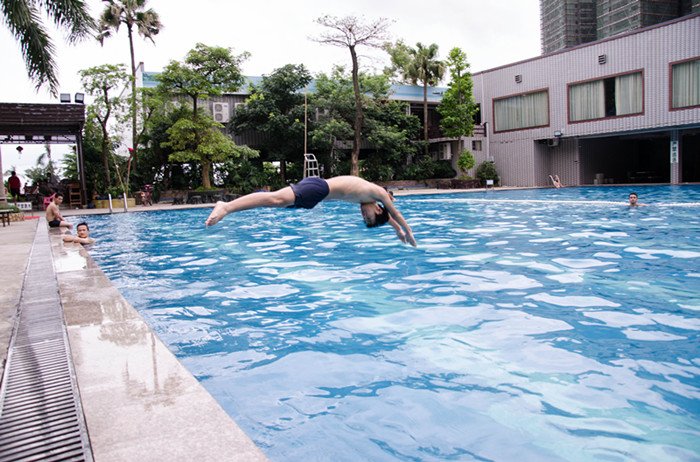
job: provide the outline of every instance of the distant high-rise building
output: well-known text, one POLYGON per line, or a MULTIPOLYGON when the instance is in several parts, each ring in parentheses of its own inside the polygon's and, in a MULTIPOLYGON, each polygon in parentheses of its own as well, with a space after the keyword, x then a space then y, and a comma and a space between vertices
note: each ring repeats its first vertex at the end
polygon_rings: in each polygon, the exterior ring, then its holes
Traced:
POLYGON ((596 40, 596 0, 540 0, 540 6, 542 49, 544 53, 559 50, 587 42, 596 40))
POLYGON ((649 26, 700 11, 700 0, 540 0, 542 53, 547 53, 618 34, 624 32, 649 26))

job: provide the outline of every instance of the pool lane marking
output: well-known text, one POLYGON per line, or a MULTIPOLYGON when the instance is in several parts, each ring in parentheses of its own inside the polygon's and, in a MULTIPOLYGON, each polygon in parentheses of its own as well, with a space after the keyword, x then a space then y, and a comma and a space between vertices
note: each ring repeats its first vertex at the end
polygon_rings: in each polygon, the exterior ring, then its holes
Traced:
MULTIPOLYGON (((413 199, 413 201, 420 202, 452 202, 467 203, 472 202, 495 203, 537 203, 550 204, 554 203, 561 204, 598 205, 629 205, 629 202, 611 201, 588 201, 566 200, 549 200, 527 199, 453 199, 445 198, 443 199, 413 199)), ((689 203, 657 203, 649 204, 647 205, 666 207, 696 207, 700 206, 700 202, 693 202, 689 203)))

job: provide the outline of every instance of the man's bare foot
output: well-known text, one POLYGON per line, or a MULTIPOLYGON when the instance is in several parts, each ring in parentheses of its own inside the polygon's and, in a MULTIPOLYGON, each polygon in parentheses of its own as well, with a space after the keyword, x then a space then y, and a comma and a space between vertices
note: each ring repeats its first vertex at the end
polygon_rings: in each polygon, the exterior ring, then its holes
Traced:
POLYGON ((206 226, 212 226, 217 223, 227 215, 225 208, 225 202, 219 201, 215 204, 215 206, 213 210, 208 218, 205 222, 206 226))

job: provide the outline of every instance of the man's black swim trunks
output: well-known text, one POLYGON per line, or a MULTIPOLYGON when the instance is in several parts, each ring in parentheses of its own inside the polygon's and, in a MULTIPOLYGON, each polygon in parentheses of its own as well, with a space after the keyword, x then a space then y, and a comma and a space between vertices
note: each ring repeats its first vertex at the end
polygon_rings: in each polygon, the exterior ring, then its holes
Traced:
POLYGON ((59 219, 55 219, 53 220, 48 222, 49 227, 59 227, 61 222, 61 220, 59 219))
POLYGON ((327 197, 329 193, 329 187, 325 179, 317 177, 308 177, 295 184, 292 184, 291 187, 295 195, 295 199, 294 208, 305 208, 310 209, 327 197))

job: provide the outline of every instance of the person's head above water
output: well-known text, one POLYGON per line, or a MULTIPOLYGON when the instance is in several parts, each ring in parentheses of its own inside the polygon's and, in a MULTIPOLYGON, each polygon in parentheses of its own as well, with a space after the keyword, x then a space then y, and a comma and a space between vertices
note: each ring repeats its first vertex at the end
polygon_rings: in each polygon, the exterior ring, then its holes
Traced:
POLYGON ((370 228, 383 225, 389 221, 389 213, 384 207, 376 202, 369 203, 361 203, 361 213, 366 226, 370 228))
POLYGON ((87 223, 86 222, 82 222, 77 225, 76 230, 78 237, 82 238, 84 239, 89 237, 89 228, 87 223))

